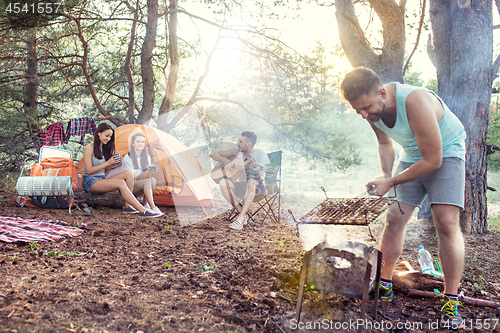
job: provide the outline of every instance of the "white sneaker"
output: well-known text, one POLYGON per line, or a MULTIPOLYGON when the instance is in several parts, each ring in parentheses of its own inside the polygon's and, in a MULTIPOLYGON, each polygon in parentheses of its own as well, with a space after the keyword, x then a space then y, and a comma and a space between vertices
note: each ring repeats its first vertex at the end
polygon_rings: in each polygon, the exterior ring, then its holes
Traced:
POLYGON ((159 206, 155 206, 152 210, 156 213, 160 215, 161 216, 165 215, 164 214, 158 207, 159 206))
POLYGON ((248 222, 249 218, 247 214, 246 214, 243 219, 243 225, 246 225, 248 222))
POLYGON ((151 209, 149 203, 147 203, 143 206, 147 209, 151 209))

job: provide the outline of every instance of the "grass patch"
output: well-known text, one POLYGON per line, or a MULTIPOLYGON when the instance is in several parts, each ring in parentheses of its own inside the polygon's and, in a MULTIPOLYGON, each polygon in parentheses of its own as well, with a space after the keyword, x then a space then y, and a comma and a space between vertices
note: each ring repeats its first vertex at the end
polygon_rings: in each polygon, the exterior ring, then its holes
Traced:
POLYGON ((5 186, 12 187, 16 186, 17 182, 17 180, 19 177, 19 173, 9 172, 8 172, 4 174, 4 175, 0 180, 0 186, 5 186))
POLYGON ((494 218, 488 218, 488 228, 491 230, 496 230, 500 231, 500 217, 496 217, 494 218))
POLYGON ((497 189, 497 191, 492 191, 488 190, 487 193, 487 197, 488 203, 500 202, 500 172, 498 172, 488 171, 487 176, 487 182, 490 187, 497 189))

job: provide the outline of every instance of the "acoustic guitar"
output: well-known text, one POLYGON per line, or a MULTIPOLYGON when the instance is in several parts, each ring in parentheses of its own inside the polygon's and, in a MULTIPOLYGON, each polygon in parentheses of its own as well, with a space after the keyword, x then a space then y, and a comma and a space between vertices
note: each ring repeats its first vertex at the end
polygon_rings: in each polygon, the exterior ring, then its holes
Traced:
POLYGON ((243 156, 243 158, 234 155, 228 158, 228 159, 236 165, 232 169, 226 170, 220 161, 213 169, 211 173, 211 177, 218 185, 220 181, 225 178, 229 180, 234 183, 241 177, 247 175, 249 171, 260 166, 254 161, 250 155, 243 156))

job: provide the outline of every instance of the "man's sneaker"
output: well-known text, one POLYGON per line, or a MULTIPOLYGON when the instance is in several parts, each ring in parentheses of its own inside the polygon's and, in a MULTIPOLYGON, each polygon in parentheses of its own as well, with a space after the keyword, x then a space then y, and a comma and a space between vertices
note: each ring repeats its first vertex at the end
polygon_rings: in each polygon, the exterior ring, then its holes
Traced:
POLYGON ((453 329, 457 329, 464 328, 464 321, 461 316, 458 308, 462 303, 457 300, 452 300, 446 295, 442 295, 441 304, 442 305, 441 309, 442 313, 440 324, 440 328, 453 329))
POLYGON ((228 227, 235 230, 242 230, 243 228, 243 224, 236 220, 230 224, 229 225, 228 227))
MULTIPOLYGON (((389 287, 384 287, 383 285, 379 284, 379 299, 386 302, 392 302, 393 294, 393 288, 392 282, 389 287)), ((370 292, 369 295, 369 299, 374 299, 375 291, 375 285, 370 292)))
POLYGON ((137 211, 133 206, 128 206, 127 208, 123 208, 122 212, 126 213, 135 214, 139 213, 138 209, 137 211))
POLYGON ((143 212, 139 212, 139 216, 142 217, 150 217, 154 218, 162 216, 152 210, 148 209, 147 209, 143 212))
POLYGON ((164 214, 158 207, 159 206, 155 206, 152 210, 156 213, 160 215, 161 216, 165 215, 164 214))

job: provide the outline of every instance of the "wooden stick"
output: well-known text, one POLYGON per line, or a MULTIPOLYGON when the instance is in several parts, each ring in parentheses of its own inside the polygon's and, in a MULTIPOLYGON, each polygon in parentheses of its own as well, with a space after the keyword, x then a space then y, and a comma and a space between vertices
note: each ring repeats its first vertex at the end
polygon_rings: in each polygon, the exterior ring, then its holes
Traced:
MULTIPOLYGON (((484 307, 489 307, 497 309, 500 309, 500 302, 491 301, 472 298, 464 296, 460 296, 462 297, 459 297, 463 304, 467 304, 484 307)), ((407 296, 421 297, 425 297, 432 298, 441 295, 441 294, 433 292, 418 290, 412 289, 408 289, 407 292, 407 296)))

